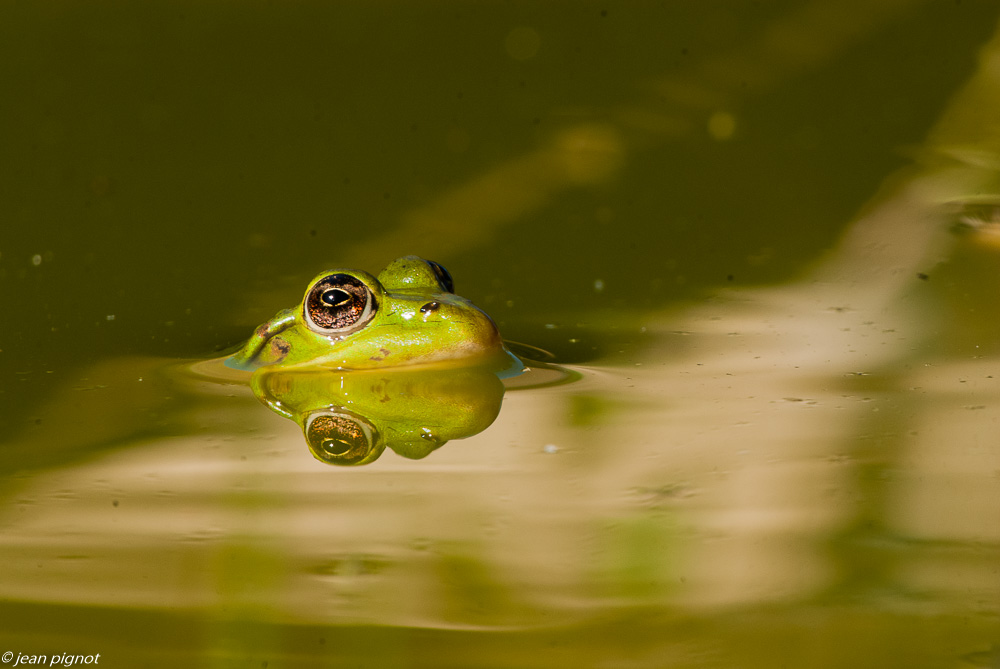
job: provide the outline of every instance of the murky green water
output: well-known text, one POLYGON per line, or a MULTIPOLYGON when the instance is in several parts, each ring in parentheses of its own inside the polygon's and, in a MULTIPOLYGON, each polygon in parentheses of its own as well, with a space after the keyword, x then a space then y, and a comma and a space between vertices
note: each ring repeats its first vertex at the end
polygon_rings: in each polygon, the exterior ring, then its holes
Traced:
POLYGON ((11 5, 0 11, 0 79, 9 95, 0 106, 0 496, 0 654, 4 663, 133 667, 1000 667, 1000 322, 997 315, 1000 64, 994 2, 885 2, 254 4, 187 3, 11 5), (303 438, 314 395, 334 382, 277 377, 256 386, 206 365, 280 308, 295 305, 308 279, 327 266, 378 268, 411 252, 441 261, 510 339, 552 352, 554 360, 502 388, 478 375, 338 379, 335 388, 367 410, 422 393, 458 428, 432 444, 396 411, 360 426, 397 434, 363 467, 335 467, 316 461, 303 438))

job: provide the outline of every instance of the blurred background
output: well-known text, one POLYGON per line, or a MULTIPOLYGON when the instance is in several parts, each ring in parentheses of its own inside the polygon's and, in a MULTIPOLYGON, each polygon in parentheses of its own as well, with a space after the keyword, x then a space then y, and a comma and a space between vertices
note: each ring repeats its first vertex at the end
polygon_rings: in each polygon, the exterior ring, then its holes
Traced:
POLYGON ((557 319, 572 327, 582 312, 655 310, 722 284, 754 284, 787 278, 830 245, 843 225, 925 134, 946 100, 974 67, 977 50, 995 27, 995 3, 898 1, 881 3, 737 2, 272 3, 179 2, 14 4, 4 8, 0 29, 0 81, 8 94, 0 109, 0 294, 4 319, 0 340, 3 432, 76 364, 114 355, 204 356, 236 343, 276 309, 296 303, 307 278, 332 265, 377 270, 398 255, 414 253, 439 260, 457 277, 458 289, 493 314, 507 337, 552 349, 564 360, 584 361, 608 346, 594 331, 578 346, 553 338, 541 325, 557 319), (565 171, 546 157, 561 150, 569 163, 591 155, 590 162, 565 171))

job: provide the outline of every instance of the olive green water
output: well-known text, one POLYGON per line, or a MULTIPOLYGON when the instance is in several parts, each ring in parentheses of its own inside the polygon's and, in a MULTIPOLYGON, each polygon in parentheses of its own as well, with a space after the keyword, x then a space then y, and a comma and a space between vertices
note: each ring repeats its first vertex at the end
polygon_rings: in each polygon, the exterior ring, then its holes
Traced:
MULTIPOLYGON (((1000 53, 995 2, 479 3, 9 3, 0 10, 0 417, 0 653, 6 665, 69 653, 115 667, 1000 667, 1000 332, 998 278, 1000 53), (390 448, 362 468, 329 467, 311 457, 299 426, 260 404, 249 387, 189 369, 238 343, 279 308, 294 306, 310 277, 330 266, 377 269, 405 253, 433 258, 451 269, 458 291, 492 314, 506 338, 548 350, 576 381, 507 390, 492 426, 426 454, 390 448)), ((448 406, 494 411, 474 380, 448 406)), ((425 393, 457 393, 454 381, 422 378, 425 393)))

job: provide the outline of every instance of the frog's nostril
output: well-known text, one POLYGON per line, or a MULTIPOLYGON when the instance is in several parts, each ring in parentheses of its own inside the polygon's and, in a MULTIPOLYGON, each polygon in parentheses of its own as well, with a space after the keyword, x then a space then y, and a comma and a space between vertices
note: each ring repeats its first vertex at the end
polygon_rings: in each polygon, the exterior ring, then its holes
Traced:
POLYGON ((438 310, 441 306, 439 302, 434 301, 427 303, 420 307, 420 312, 426 314, 438 310))

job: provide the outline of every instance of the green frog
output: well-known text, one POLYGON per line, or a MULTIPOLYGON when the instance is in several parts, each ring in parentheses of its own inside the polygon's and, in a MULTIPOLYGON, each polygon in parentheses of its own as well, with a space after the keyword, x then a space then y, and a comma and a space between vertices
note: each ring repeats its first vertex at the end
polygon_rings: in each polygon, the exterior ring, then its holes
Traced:
POLYGON ((274 318, 259 326, 243 347, 226 362, 228 366, 245 370, 255 370, 266 367, 286 371, 298 369, 364 370, 423 365, 460 364, 484 364, 504 376, 520 373, 524 369, 518 359, 507 350, 492 319, 468 300, 455 294, 451 274, 438 263, 414 256, 405 256, 392 262, 376 277, 361 270, 337 269, 322 272, 309 283, 302 301, 296 308, 279 311, 274 318))

